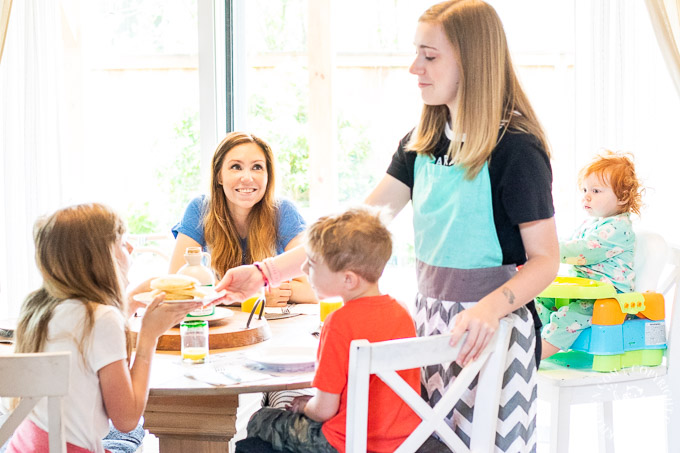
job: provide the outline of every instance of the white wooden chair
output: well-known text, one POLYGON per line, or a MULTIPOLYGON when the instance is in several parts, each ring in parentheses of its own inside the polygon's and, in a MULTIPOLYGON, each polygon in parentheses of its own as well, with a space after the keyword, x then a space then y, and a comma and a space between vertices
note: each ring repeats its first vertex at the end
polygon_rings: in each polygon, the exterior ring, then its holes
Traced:
POLYGON ((477 360, 467 364, 433 409, 398 375, 396 371, 453 361, 458 355, 462 341, 455 348, 449 345, 450 334, 370 343, 366 340, 354 340, 350 348, 346 450, 350 453, 366 452, 369 376, 375 374, 401 397, 423 420, 396 451, 400 453, 416 451, 434 431, 450 449, 457 452, 490 452, 494 450, 501 388, 512 324, 511 319, 503 318, 492 340, 477 360), (474 405, 474 420, 470 449, 464 443, 446 423, 445 418, 479 372, 478 388, 485 390, 477 393, 474 405))
POLYGON ((19 425, 29 414, 36 404, 45 396, 48 400, 48 417, 49 449, 50 453, 66 453, 66 445, 62 420, 63 415, 62 398, 67 395, 69 386, 71 352, 55 352, 51 353, 37 353, 4 355, 0 356, 0 371, 2 375, 0 382, 0 397, 21 397, 20 403, 14 410, 0 417, 0 447, 8 440, 19 425))
MULTIPOLYGON (((673 357, 679 356, 676 362, 680 363, 680 308, 674 304, 670 321, 670 332, 664 364, 654 367, 633 367, 610 373, 603 373, 587 370, 563 367, 543 360, 538 375, 538 399, 550 402, 550 453, 567 453, 569 449, 570 421, 571 404, 598 403, 599 452, 614 452, 613 401, 634 396, 645 397, 661 395, 668 397, 667 392, 679 396, 680 391, 673 391, 675 375, 680 373, 680 368, 672 374, 669 365, 673 357), (636 395, 631 395, 633 387, 636 395)), ((657 291, 664 295, 666 304, 680 300, 680 248, 668 246, 660 235, 648 232, 637 232, 635 256, 636 291, 657 291), (658 284, 664 274, 664 280, 658 284)), ((671 416, 668 429, 669 452, 676 452, 680 447, 680 434, 676 433, 678 425, 671 425, 671 416)))

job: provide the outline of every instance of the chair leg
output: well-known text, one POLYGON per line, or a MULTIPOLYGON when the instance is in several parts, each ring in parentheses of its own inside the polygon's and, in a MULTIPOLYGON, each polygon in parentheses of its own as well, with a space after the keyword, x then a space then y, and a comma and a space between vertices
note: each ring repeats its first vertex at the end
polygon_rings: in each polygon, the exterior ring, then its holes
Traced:
POLYGON ((598 429, 599 445, 599 451, 605 453, 614 453, 614 436, 613 413, 613 405, 612 401, 606 401, 601 403, 597 404, 598 429))
POLYGON ((551 400, 550 446, 549 453, 569 453, 570 420, 570 412, 571 396, 569 390, 558 389, 551 400))

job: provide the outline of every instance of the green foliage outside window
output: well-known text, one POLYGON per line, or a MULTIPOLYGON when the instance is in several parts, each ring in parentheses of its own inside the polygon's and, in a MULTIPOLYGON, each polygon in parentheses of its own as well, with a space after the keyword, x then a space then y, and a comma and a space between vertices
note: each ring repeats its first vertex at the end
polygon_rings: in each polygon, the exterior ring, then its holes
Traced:
POLYGON ((157 233, 161 231, 167 231, 169 225, 173 225, 182 215, 189 201, 200 190, 200 143, 198 114, 194 112, 189 114, 174 126, 175 141, 176 145, 167 151, 168 163, 159 167, 155 172, 154 177, 160 193, 154 198, 154 206, 147 202, 132 204, 128 207, 127 218, 128 229, 131 234, 157 233))

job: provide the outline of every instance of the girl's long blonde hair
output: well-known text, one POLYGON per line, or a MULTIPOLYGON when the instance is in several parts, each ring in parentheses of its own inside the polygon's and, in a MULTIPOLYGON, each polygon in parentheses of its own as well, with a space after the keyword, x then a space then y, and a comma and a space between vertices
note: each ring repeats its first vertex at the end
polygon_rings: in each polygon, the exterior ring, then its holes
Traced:
MULTIPOLYGON (((123 279, 116 261, 114 247, 120 246, 125 229, 122 219, 108 207, 100 204, 81 204, 59 210, 50 216, 37 220, 34 229, 35 255, 37 265, 43 279, 42 287, 27 296, 22 306, 16 333, 15 352, 28 353, 42 351, 47 340, 48 326, 55 308, 64 301, 70 299, 79 300, 86 310, 85 324, 80 335, 78 349, 83 359, 94 324, 94 315, 96 304, 113 306, 125 313, 125 300, 123 296, 123 279)), ((132 347, 128 328, 126 323, 128 358, 132 347)))
POLYGON ((228 269, 242 265, 242 252, 241 241, 229 209, 223 187, 220 183, 219 176, 225 157, 230 150, 242 144, 251 143, 258 145, 265 155, 266 167, 268 178, 264 196, 251 210, 248 217, 249 226, 247 240, 248 248, 245 259, 248 264, 263 259, 276 253, 277 227, 277 209, 274 196, 275 176, 273 154, 270 146, 263 140, 253 135, 242 132, 230 132, 218 146, 212 159, 211 196, 204 228, 206 242, 211 250, 213 268, 218 276, 222 276, 228 269))
MULTIPOLYGON (((506 130, 522 132, 535 136, 549 156, 549 145, 543 130, 527 97, 521 87, 514 70, 501 21, 493 7, 480 0, 450 0, 432 6, 420 17, 418 21, 441 25, 458 58, 460 79, 457 95, 457 109, 452 126, 454 133, 448 152, 449 158, 466 169, 466 178, 473 179, 489 159, 493 150, 506 130)), ((447 105, 424 105, 420 120, 407 146, 408 150, 426 154, 431 154, 439 140, 449 116, 447 105)))

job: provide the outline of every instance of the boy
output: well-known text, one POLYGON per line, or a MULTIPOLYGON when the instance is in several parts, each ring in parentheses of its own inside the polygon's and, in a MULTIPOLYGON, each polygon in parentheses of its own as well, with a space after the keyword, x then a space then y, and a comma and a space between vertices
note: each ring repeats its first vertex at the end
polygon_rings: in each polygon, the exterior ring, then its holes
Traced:
MULTIPOLYGON (((264 442, 277 451, 308 452, 345 452, 345 435, 349 347, 353 339, 367 339, 372 342, 416 336, 414 323, 406 308, 387 295, 381 295, 378 286, 378 280, 391 254, 392 248, 390 233, 375 214, 365 208, 356 208, 336 216, 322 217, 308 229, 306 241, 307 259, 302 267, 319 299, 336 296, 342 297, 345 305, 329 315, 325 320, 320 339, 317 370, 312 384, 316 389, 316 396, 302 396, 295 398, 288 410, 265 407, 254 414, 247 427, 248 438, 237 443, 236 452, 255 451, 247 449, 264 442)), ((376 376, 370 376, 367 450, 378 452, 393 452, 420 422, 420 418, 376 376)), ((420 391, 419 369, 412 369, 399 372, 414 390, 420 391)))

